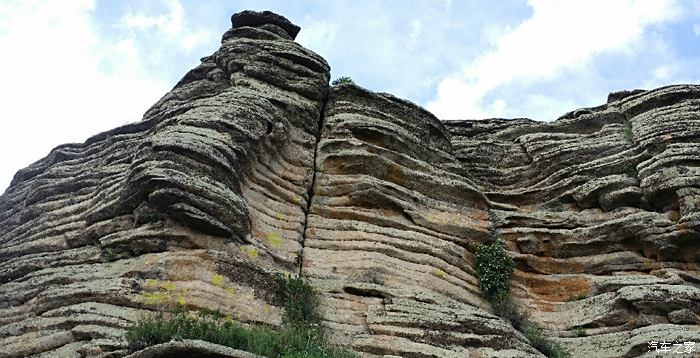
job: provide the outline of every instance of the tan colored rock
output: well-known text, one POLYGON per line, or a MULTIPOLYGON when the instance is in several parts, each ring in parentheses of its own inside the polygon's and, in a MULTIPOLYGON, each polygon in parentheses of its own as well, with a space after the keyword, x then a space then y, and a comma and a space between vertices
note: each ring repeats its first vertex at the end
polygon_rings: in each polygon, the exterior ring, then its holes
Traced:
POLYGON ((179 341, 173 341, 149 347, 134 353, 127 356, 129 358, 155 358, 178 357, 198 357, 221 358, 262 358, 262 356, 257 355, 247 352, 238 350, 199 340, 183 340, 179 341))
POLYGON ((323 322, 333 341, 369 357, 541 357, 524 335, 490 311, 474 271, 474 251, 479 244, 503 239, 516 264, 510 291, 519 312, 577 357, 649 357, 648 341, 700 341, 700 86, 685 85, 613 93, 602 106, 575 110, 548 124, 525 119, 442 122, 414 103, 349 84, 329 87, 329 67, 324 59, 292 41, 300 29, 279 15, 246 11, 232 16, 233 27, 223 35, 221 49, 206 57, 144 115, 145 120, 93 136, 84 143, 58 146, 45 158, 18 172, 0 201, 0 357, 166 357, 174 354, 253 358, 252 354, 200 341, 175 341, 131 353, 123 334, 141 315, 183 304, 188 310, 217 309, 246 324, 280 326, 283 312, 277 275, 298 273, 311 280, 322 298, 323 322))
POLYGON ((94 136, 85 143, 60 146, 43 159, 18 173, 0 201, 0 354, 15 357, 31 354, 97 356, 126 349, 123 333, 142 313, 172 308, 177 302, 192 310, 201 308, 218 309, 244 323, 280 325, 282 311, 276 275, 298 271, 305 215, 313 173, 314 147, 330 70, 324 59, 294 42, 293 25, 278 14, 248 12, 235 17, 232 29, 225 35, 220 49, 206 58, 145 114, 143 121, 94 136))

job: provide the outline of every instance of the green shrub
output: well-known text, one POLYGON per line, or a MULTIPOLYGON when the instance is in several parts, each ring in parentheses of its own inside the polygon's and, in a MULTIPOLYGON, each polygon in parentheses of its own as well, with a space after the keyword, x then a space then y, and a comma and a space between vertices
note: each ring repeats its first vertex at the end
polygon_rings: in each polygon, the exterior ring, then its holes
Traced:
POLYGON ((106 261, 114 261, 116 258, 116 256, 113 250, 114 249, 110 249, 106 248, 107 249, 103 249, 103 256, 106 261))
MULTIPOLYGON (((226 317, 221 311, 217 310, 213 310, 205 308, 203 308, 199 310, 198 315, 203 318, 210 317, 214 318, 215 319, 223 319, 226 317)), ((178 307, 182 307, 180 306, 178 305, 178 307)))
POLYGON ((149 346, 168 342, 173 339, 196 339, 214 343, 262 355, 268 357, 282 357, 286 358, 299 357, 314 358, 357 357, 354 353, 327 346, 320 331, 298 326, 290 326, 277 330, 265 327, 247 328, 233 321, 215 317, 207 314, 197 316, 189 315, 183 312, 178 312, 168 316, 164 314, 152 315, 142 319, 127 331, 126 337, 132 350, 138 350, 149 346))
POLYGON ((354 82, 350 77, 346 76, 342 76, 334 80, 331 84, 334 86, 336 86, 342 84, 350 83, 354 84, 354 82))
POLYGON ((155 212, 149 211, 142 214, 142 221, 145 223, 154 223, 159 221, 159 218, 155 212))
POLYGON ((180 305, 173 313, 151 315, 139 320, 134 326, 128 329, 126 336, 131 350, 138 350, 153 345, 167 342, 173 339, 198 339, 258 354, 266 357, 297 358, 356 358, 356 353, 328 346, 323 329, 319 326, 320 316, 317 309, 318 299, 311 285, 301 278, 280 277, 279 281, 285 303, 284 326, 279 329, 264 327, 245 327, 227 317, 217 310, 202 309, 197 315, 188 315, 180 305))
POLYGON ((632 128, 630 123, 627 123, 627 124, 624 129, 624 136, 628 141, 633 142, 633 133, 632 128))
POLYGON ((582 337, 586 336, 586 332, 584 328, 582 327, 577 327, 576 329, 576 333, 577 337, 582 337))
POLYGON ((481 290, 492 305, 494 314, 507 320, 512 324, 514 328, 522 332, 530 342, 533 347, 549 358, 570 358, 569 354, 562 346, 547 339, 537 325, 527 322, 517 309, 510 296, 510 281, 514 268, 514 262, 508 254, 503 241, 496 241, 488 245, 479 245, 476 250, 475 257, 475 267, 481 290))
POLYGON ((514 267, 514 263, 511 257, 507 253, 505 246, 502 241, 496 241, 489 245, 479 245, 476 250, 475 257, 475 267, 481 290, 486 296, 489 301, 493 302, 495 298, 501 298, 508 294, 510 286, 510 280, 514 267))
POLYGON ((555 200, 550 201, 545 204, 545 207, 553 211, 561 212, 566 210, 564 204, 555 199, 555 200))
POLYGON ((549 358, 570 358, 570 354, 559 344, 551 341, 545 336, 543 334, 541 329, 537 326, 533 324, 529 324, 524 329, 523 333, 533 347, 549 358))
POLYGON ((621 171, 624 173, 631 175, 636 175, 637 171, 636 167, 634 163, 628 160, 629 161, 627 161, 621 165, 621 171))
POLYGON ((320 320, 320 315, 317 308, 319 304, 317 296, 312 287, 308 282, 301 278, 287 277, 280 277, 279 282, 283 293, 284 303, 284 322, 288 324, 297 325, 305 325, 318 324, 320 320))

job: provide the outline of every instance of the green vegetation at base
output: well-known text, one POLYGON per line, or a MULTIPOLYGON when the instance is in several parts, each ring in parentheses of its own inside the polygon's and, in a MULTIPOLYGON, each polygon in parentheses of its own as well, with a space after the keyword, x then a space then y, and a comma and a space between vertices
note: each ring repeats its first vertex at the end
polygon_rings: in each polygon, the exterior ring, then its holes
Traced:
POLYGON ((285 304, 284 315, 284 323, 288 325, 301 326, 311 326, 319 324, 321 316, 318 310, 319 301, 318 297, 309 282, 302 279, 303 278, 280 278, 280 284, 285 304))
POLYGON ((542 329, 532 322, 527 322, 518 311, 510 295, 510 280, 515 266, 512 258, 508 255, 504 243, 500 241, 496 241, 488 245, 478 245, 475 254, 475 268, 481 289, 492 306, 494 313, 510 322, 514 328, 522 332, 533 347, 549 358, 567 358, 571 355, 560 345, 550 340, 542 334, 542 329))
POLYGON ((524 334, 532 346, 549 358, 569 358, 570 354, 559 344, 553 342, 543 335, 541 328, 532 324, 525 327, 523 331, 524 334))
POLYGON ((355 353, 329 346, 326 340, 325 334, 319 324, 321 315, 317 312, 318 299, 310 284, 300 278, 280 278, 280 284, 285 302, 284 326, 278 329, 263 327, 246 327, 228 318, 219 311, 203 309, 198 315, 188 314, 180 305, 174 313, 161 313, 145 317, 128 330, 126 336, 132 350, 139 350, 149 346, 168 342, 174 339, 197 339, 246 351, 268 357, 299 358, 351 358, 358 357, 355 353))
POLYGON ((336 79, 330 83, 334 86, 347 83, 353 83, 354 85, 354 82, 350 77, 344 76, 336 79))
POLYGON ((358 356, 350 352, 328 346, 320 329, 316 328, 299 326, 286 326, 280 329, 275 329, 264 327, 245 327, 229 319, 223 319, 207 315, 192 316, 182 312, 166 315, 162 314, 150 316, 141 320, 127 332, 127 339, 132 350, 139 350, 149 346, 168 342, 174 339, 192 339, 201 340, 242 350, 268 357, 275 357, 294 358, 298 357, 315 358, 349 358, 358 356))

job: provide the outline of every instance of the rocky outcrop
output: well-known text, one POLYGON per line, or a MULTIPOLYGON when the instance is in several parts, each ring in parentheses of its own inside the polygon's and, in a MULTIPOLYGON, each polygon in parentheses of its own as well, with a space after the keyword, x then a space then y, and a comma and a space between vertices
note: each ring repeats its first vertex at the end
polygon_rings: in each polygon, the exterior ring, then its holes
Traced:
POLYGON ((504 321, 485 312, 489 306, 481 297, 470 261, 475 244, 487 241, 493 231, 489 210, 490 203, 469 178, 459 174, 460 164, 453 154, 449 133, 434 116, 410 103, 385 94, 375 94, 352 85, 343 85, 333 89, 326 104, 323 127, 316 157, 316 177, 305 237, 302 275, 311 278, 327 298, 325 308, 328 325, 348 345, 358 350, 378 355, 465 357, 472 351, 478 351, 488 356, 499 350, 513 354, 520 352, 536 353, 522 336, 504 321))
POLYGON ((84 143, 56 147, 49 156, 19 172, 0 201, 0 352, 10 356, 79 354, 91 356, 111 352, 127 353, 123 333, 142 310, 161 309, 179 302, 193 309, 206 307, 223 310, 244 323, 276 325, 281 322, 281 305, 276 288, 278 273, 297 273, 313 172, 313 159, 321 111, 329 80, 329 68, 324 59, 292 41, 298 29, 282 17, 269 13, 247 13, 233 15, 233 28, 223 35, 222 47, 189 73, 144 115, 143 121, 94 136, 84 143))
POLYGON ((183 339, 185 340, 173 341, 151 346, 127 356, 127 358, 156 358, 160 357, 183 358, 197 357, 216 358, 262 358, 261 356, 247 352, 238 350, 204 341, 183 339))
POLYGON ((648 352, 648 341, 698 341, 700 337, 700 238, 697 187, 700 182, 700 171, 697 163, 700 134, 700 86, 671 86, 651 91, 640 92, 597 108, 578 110, 548 124, 525 121, 479 121, 447 122, 456 154, 461 163, 464 175, 474 180, 478 188, 492 201, 508 207, 490 209, 495 236, 506 241, 517 264, 512 290, 522 311, 544 327, 576 356, 629 357, 648 352))
MULTIPOLYGON (((329 66, 322 58, 292 41, 300 29, 278 14, 246 11, 232 16, 232 28, 223 35, 221 48, 206 58, 145 114, 143 121, 94 136, 84 143, 60 146, 43 159, 18 172, 0 202, 0 356, 89 357, 125 356, 130 353, 123 332, 141 315, 183 304, 190 310, 217 309, 246 325, 281 325, 282 306, 276 275, 294 273, 309 278, 321 295, 325 325, 335 341, 367 356, 440 357, 542 357, 519 331, 494 314, 479 289, 473 263, 476 245, 502 239, 517 264, 511 289, 517 308, 575 356, 630 357, 646 354, 648 341, 700 341, 700 86, 671 86, 649 91, 636 90, 612 93, 605 105, 570 112, 550 124, 526 120, 441 121, 411 102, 349 84, 329 87, 329 66)), ((157 346, 133 354, 141 358, 178 355, 249 356, 242 352, 198 341, 180 341, 157 346)))

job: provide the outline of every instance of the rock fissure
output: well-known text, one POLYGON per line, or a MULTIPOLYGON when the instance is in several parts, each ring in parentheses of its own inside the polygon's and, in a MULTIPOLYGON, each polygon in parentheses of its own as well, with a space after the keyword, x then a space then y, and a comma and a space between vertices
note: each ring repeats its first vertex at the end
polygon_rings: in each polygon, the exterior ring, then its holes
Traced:
POLYGON ((304 213, 304 222, 301 239, 301 249, 298 255, 298 266, 299 266, 297 274, 302 277, 303 258, 304 260, 303 253, 305 242, 309 215, 314 197, 314 191, 317 173, 317 166, 316 166, 320 140, 323 129, 326 106, 329 94, 333 89, 329 86, 323 97, 319 116, 318 120, 317 131, 315 135, 315 143, 313 149, 313 171, 311 183, 308 190, 308 201, 304 213))

